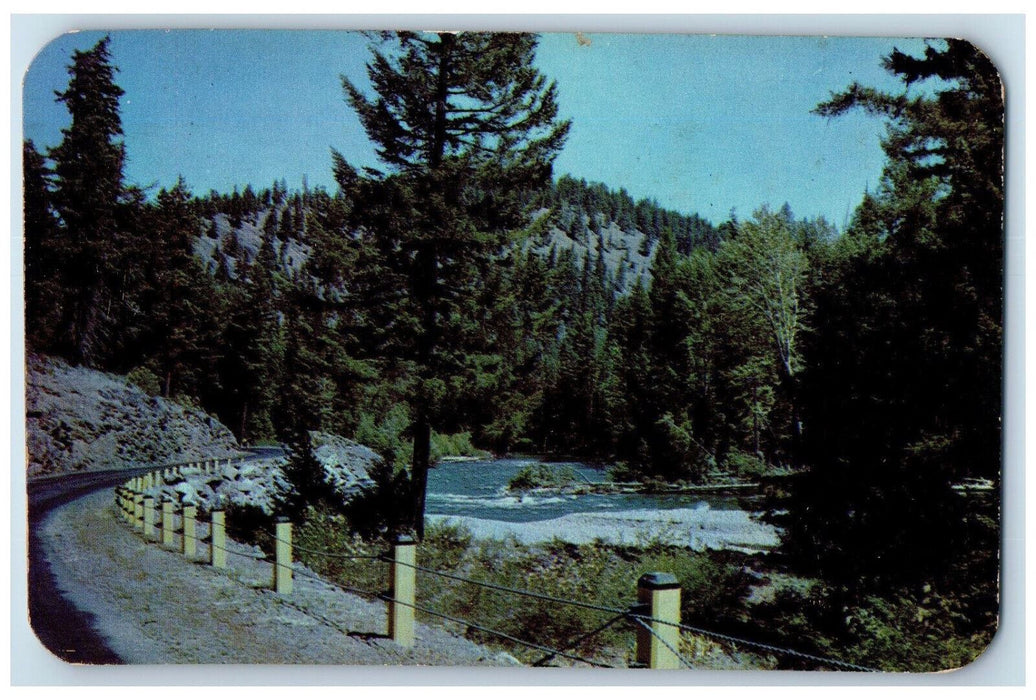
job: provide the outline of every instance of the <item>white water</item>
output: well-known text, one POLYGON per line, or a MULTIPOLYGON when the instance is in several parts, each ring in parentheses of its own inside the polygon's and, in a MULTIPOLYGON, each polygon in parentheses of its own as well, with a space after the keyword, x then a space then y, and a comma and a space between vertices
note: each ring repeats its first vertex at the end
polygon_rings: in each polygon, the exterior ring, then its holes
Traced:
MULTIPOLYGON (((737 498, 726 496, 618 494, 550 495, 516 495, 506 491, 507 481, 532 461, 511 459, 443 463, 430 473, 427 502, 428 522, 447 522, 464 526, 479 538, 513 539, 523 543, 543 542, 555 539, 576 544, 590 543, 598 540, 618 544, 645 545, 654 541, 702 550, 708 548, 757 552, 778 545, 778 534, 775 528, 758 520, 753 514, 741 508, 737 498)), ((604 470, 579 463, 565 464, 587 481, 598 482, 607 480, 604 470)))

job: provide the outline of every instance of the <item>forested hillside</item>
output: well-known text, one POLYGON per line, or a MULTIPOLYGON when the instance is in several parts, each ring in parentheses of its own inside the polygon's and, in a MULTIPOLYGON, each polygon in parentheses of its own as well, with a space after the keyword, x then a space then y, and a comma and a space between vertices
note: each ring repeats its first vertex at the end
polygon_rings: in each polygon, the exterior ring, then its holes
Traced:
MULTIPOLYGON (((741 340, 729 337, 709 352, 727 354, 734 347, 744 361, 731 368, 714 367, 716 358, 700 357, 700 385, 716 385, 718 393, 698 399, 701 405, 726 397, 730 406, 707 410, 732 416, 722 426, 694 429, 684 407, 693 388, 672 386, 677 366, 685 366, 677 383, 691 379, 690 350, 715 340, 688 326, 690 313, 730 332, 734 323, 765 323, 719 298, 720 276, 733 276, 747 251, 730 240, 741 224, 730 220, 718 228, 696 216, 685 216, 605 187, 563 176, 526 202, 527 223, 483 272, 471 326, 457 330, 465 350, 461 375, 453 379, 451 406, 444 406, 435 427, 440 433, 471 432, 476 443, 497 452, 530 451, 626 460, 636 472, 676 479, 699 478, 715 470, 761 473, 767 463, 784 464, 773 429, 779 348, 762 329, 741 328, 741 340), (672 326, 676 348, 657 345, 644 355, 643 341, 662 323, 672 326), (698 301, 683 295, 679 305, 664 296, 663 286, 684 284, 698 301), (684 445, 666 445, 682 432, 684 445), (671 396, 658 396, 664 383, 671 396)), ((312 428, 387 440, 405 452, 407 368, 392 365, 378 337, 392 321, 376 318, 366 233, 348 227, 349 198, 320 190, 288 192, 282 185, 195 197, 184 184, 135 205, 152 223, 151 235, 133 236, 134 252, 156 262, 149 276, 135 279, 133 320, 111 317, 99 365, 151 378, 163 395, 185 397, 214 412, 245 441, 285 439, 304 410, 312 428)), ((796 221, 786 209, 757 215, 775 230, 768 234, 787 237, 793 249, 829 242, 834 232, 825 222, 796 221)))

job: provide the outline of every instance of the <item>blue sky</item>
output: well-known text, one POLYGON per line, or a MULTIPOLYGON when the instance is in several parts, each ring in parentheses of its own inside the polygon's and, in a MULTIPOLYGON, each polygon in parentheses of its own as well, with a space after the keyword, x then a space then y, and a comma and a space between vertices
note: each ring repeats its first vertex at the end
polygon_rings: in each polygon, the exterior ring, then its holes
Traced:
MULTIPOLYGON (((924 47, 918 39, 594 34, 544 34, 536 59, 543 73, 558 82, 561 115, 574 121, 570 137, 554 171, 625 188, 634 198, 652 197, 665 206, 721 223, 733 208, 742 219, 764 203, 776 207, 788 202, 798 217, 822 215, 840 228, 867 188, 876 186, 884 159, 878 143, 884 125, 862 113, 829 120, 809 114, 815 105, 854 80, 895 91, 901 87, 879 65, 893 46, 915 54, 924 47)), ((283 177, 293 189, 307 183, 334 190, 329 149, 337 148, 355 165, 376 165, 373 149, 341 95, 340 74, 365 85, 366 38, 356 33, 323 31, 131 30, 112 32, 111 48, 117 83, 126 91, 121 104, 128 158, 126 180, 142 186, 170 187, 181 173, 195 192, 228 191, 249 183, 260 189, 283 177)), ((56 145, 69 117, 53 95, 66 87, 71 52, 93 46, 103 33, 65 34, 45 47, 30 67, 24 83, 24 132, 39 148, 56 145)))

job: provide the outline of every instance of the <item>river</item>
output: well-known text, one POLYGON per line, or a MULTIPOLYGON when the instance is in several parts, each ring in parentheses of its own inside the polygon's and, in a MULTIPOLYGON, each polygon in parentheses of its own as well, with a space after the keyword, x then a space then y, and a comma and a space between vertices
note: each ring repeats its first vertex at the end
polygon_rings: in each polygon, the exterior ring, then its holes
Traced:
MULTIPOLYGON (((478 536, 504 537, 513 536, 521 541, 532 542, 557 538, 576 543, 590 542, 596 539, 629 544, 658 539, 699 549, 708 547, 758 551, 776 545, 778 535, 772 527, 761 522, 742 506, 743 500, 729 495, 575 494, 521 495, 507 492, 507 484, 523 467, 541 462, 533 457, 491 460, 445 461, 429 472, 426 511, 432 521, 448 520, 466 526, 478 536)), ((580 480, 596 483, 608 481, 606 469, 577 462, 548 463, 554 468, 571 468, 580 480)))

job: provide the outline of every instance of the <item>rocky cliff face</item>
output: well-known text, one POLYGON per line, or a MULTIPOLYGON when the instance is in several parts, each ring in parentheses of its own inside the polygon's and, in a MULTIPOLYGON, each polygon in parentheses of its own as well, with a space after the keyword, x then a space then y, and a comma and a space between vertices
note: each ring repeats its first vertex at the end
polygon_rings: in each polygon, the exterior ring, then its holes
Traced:
MULTIPOLYGON (((523 244, 545 259, 552 249, 556 252, 571 250, 578 266, 583 264, 588 251, 593 259, 603 255, 606 272, 615 282, 615 291, 619 294, 628 293, 639 279, 645 286, 650 280, 650 271, 655 249, 654 243, 642 232, 634 228, 625 231, 614 221, 602 219, 602 215, 595 214, 595 232, 574 237, 557 225, 550 225, 539 235, 523 244)), ((238 264, 234 256, 224 254, 228 249, 237 248, 242 259, 252 262, 256 260, 263 236, 262 227, 272 212, 264 209, 254 215, 254 219, 244 220, 234 229, 225 214, 216 214, 209 222, 210 234, 201 236, 195 241, 194 252, 210 272, 215 272, 220 255, 230 275, 236 278, 238 264)), ((294 239, 282 240, 274 237, 275 252, 285 274, 290 277, 302 273, 303 267, 312 251, 309 246, 294 239)), ((540 210, 536 216, 544 215, 547 210, 540 210)))
POLYGON ((590 235, 575 239, 557 226, 552 226, 540 237, 527 243, 531 250, 544 258, 548 257, 552 248, 557 251, 571 250, 578 265, 583 266, 588 251, 593 259, 603 255, 606 274, 615 281, 615 290, 618 295, 628 293, 639 280, 645 287, 649 285, 651 277, 651 266, 656 248, 641 231, 622 231, 614 221, 600 227, 600 236, 590 235))
MULTIPOLYGON (((28 478, 72 472, 126 468, 188 462, 217 458, 222 466, 212 474, 198 468, 182 470, 182 476, 169 478, 154 488, 153 496, 180 499, 209 509, 215 505, 253 506, 272 514, 277 500, 291 487, 283 473, 286 457, 274 457, 229 464, 227 458, 244 455, 230 430, 208 414, 162 398, 151 396, 121 376, 70 366, 61 360, 30 356, 27 369, 28 478)), ((369 448, 340 436, 314 432, 311 436, 314 454, 327 478, 344 501, 373 484, 368 472, 382 458, 369 448)))
POLYGON ((69 472, 127 468, 171 462, 182 462, 205 457, 225 457, 239 454, 238 444, 230 430, 201 410, 191 409, 172 401, 150 395, 122 377, 79 367, 72 367, 60 360, 29 356, 26 377, 28 478, 69 472))

